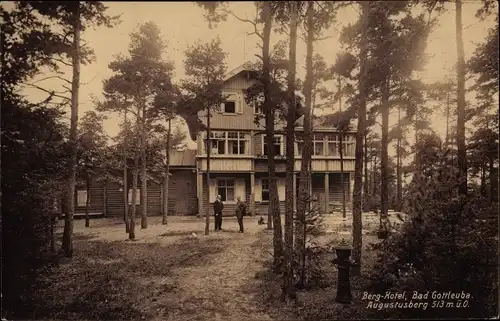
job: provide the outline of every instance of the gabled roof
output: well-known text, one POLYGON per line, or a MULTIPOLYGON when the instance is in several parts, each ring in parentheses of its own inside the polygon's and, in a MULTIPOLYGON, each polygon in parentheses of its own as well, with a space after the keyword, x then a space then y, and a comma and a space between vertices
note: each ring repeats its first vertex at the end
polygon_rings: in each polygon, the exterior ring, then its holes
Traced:
POLYGON ((186 149, 181 151, 175 150, 170 152, 170 166, 173 166, 194 167, 196 163, 196 150, 190 149, 186 149))
POLYGON ((232 70, 227 73, 224 78, 224 81, 226 81, 230 79, 238 74, 243 71, 252 71, 254 70, 253 65, 250 61, 248 61, 243 64, 232 70))

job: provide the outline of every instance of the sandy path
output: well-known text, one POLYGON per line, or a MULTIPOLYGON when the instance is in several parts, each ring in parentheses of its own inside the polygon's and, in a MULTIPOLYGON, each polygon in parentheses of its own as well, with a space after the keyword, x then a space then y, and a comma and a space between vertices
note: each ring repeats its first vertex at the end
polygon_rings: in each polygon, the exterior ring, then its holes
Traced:
POLYGON ((207 238, 216 239, 224 244, 225 248, 222 252, 212 255, 209 264, 203 266, 183 267, 174 270, 176 289, 171 293, 159 299, 156 305, 158 313, 154 320, 173 320, 177 321, 188 320, 229 320, 233 321, 258 320, 274 320, 256 303, 255 296, 259 295, 257 287, 259 280, 255 279, 255 274, 262 269, 262 249, 252 245, 259 240, 257 233, 263 229, 255 225, 243 234, 237 233, 237 225, 235 221, 226 220, 223 227, 224 231, 216 233, 211 232, 209 236, 199 236, 201 243, 207 238))

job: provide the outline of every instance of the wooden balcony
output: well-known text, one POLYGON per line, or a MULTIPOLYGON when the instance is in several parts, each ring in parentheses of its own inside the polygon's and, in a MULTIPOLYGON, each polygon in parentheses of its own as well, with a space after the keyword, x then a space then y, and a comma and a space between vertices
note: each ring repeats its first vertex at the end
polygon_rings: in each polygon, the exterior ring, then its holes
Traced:
MULTIPOLYGON (((311 163, 311 168, 313 172, 340 172, 340 167, 341 161, 337 158, 330 158, 313 156, 311 163)), ((353 172, 355 167, 355 161, 353 157, 344 160, 344 172, 353 172)), ((300 171, 301 167, 301 159, 296 157, 295 162, 295 171, 300 171)))
MULTIPOLYGON (((254 155, 210 155, 210 171, 217 172, 251 172, 253 169, 253 163, 254 155)), ((207 168, 206 155, 197 155, 197 167, 200 171, 205 172, 207 168)))

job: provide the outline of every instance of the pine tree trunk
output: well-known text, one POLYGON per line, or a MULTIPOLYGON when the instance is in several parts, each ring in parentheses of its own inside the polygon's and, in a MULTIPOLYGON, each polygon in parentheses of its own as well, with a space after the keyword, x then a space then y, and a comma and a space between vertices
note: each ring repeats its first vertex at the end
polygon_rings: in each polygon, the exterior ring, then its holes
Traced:
POLYGON ((50 249, 52 253, 54 253, 56 252, 55 239, 55 235, 54 231, 55 227, 55 219, 56 221, 55 213, 52 214, 50 218, 50 249))
POLYGON ((90 207, 90 194, 91 178, 89 173, 87 173, 86 180, 86 191, 87 195, 86 195, 85 214, 85 228, 90 227, 89 209, 90 207))
MULTIPOLYGON (((344 128, 340 128, 339 143, 340 168, 341 178, 340 178, 342 198, 342 216, 345 221, 346 218, 346 196, 344 182, 344 151, 343 147, 344 135, 344 128)), ((342 85, 340 77, 339 77, 338 81, 339 85, 339 112, 342 113, 342 85)), ((343 126, 343 124, 340 125, 343 126)))
POLYGON ((103 216, 106 217, 107 217, 108 207, 107 190, 108 184, 107 178, 104 182, 103 191, 103 216))
POLYGON ((354 184, 353 193, 353 259, 355 263, 353 270, 353 275, 359 275, 361 270, 362 238, 362 179, 363 157, 363 139, 365 134, 366 112, 366 96, 367 60, 367 24, 369 16, 369 9, 370 2, 361 2, 362 11, 361 22, 360 65, 359 90, 358 121, 358 126, 356 135, 354 184))
POLYGON ((270 78, 270 53, 269 53, 272 22, 271 10, 269 2, 263 2, 263 9, 264 26, 263 33, 263 49, 262 53, 263 61, 263 73, 262 78, 264 86, 264 101, 266 138, 265 143, 267 144, 268 154, 269 182, 269 196, 268 229, 273 229, 273 244, 274 252, 273 256, 274 262, 274 271, 280 270, 283 262, 283 239, 278 194, 276 178, 275 159, 275 153, 273 143, 274 138, 275 108, 271 97, 270 78))
POLYGON ((132 178, 132 196, 130 216, 129 219, 130 219, 129 228, 129 239, 131 240, 135 240, 135 220, 137 208, 137 205, 136 201, 138 184, 139 168, 138 170, 139 163, 139 159, 138 152, 136 152, 135 161, 134 159, 135 164, 135 168, 133 169, 132 178))
POLYGON ((205 235, 209 235, 210 215, 210 160, 211 148, 212 148, 210 136, 211 134, 211 128, 210 123, 211 115, 210 106, 207 106, 207 134, 206 141, 207 159, 206 161, 207 165, 206 176, 207 188, 206 193, 207 201, 207 205, 205 217, 205 235))
POLYGON ((449 128, 450 110, 450 93, 448 90, 447 94, 447 98, 446 113, 446 125, 445 140, 445 144, 446 148, 448 148, 449 140, 449 128))
POLYGON ((140 195, 142 211, 141 209, 141 229, 147 229, 148 225, 147 218, 147 183, 148 179, 147 174, 147 155, 146 157, 147 139, 146 116, 146 109, 147 108, 143 107, 142 112, 141 140, 141 190, 140 188, 141 196, 140 195))
POLYGON ((161 192, 162 202, 162 223, 163 225, 167 225, 168 221, 168 184, 169 184, 168 180, 168 176, 164 176, 166 177, 163 177, 163 180, 161 188, 162 188, 161 192))
MULTIPOLYGON (((264 2, 263 7, 264 24, 263 37, 263 71, 264 97, 265 122, 266 126, 266 141, 264 142, 268 147, 268 155, 269 153, 269 146, 267 136, 274 135, 274 124, 273 124, 271 129, 269 124, 274 123, 273 115, 271 115, 272 106, 270 88, 270 59, 269 52, 272 21, 270 5, 264 2)), ((268 212, 267 229, 269 230, 273 229, 273 208, 271 202, 271 194, 270 199, 268 212)), ((269 180, 269 184, 271 185, 271 180, 269 180)), ((270 168, 271 164, 269 164, 270 168)))
POLYGON ((171 126, 171 119, 169 119, 168 122, 168 126, 166 150, 166 169, 165 167, 166 172, 165 174, 163 188, 164 188, 163 197, 163 215, 162 224, 167 226, 168 206, 169 189, 170 163, 170 152, 171 126))
POLYGON ((340 166, 340 175, 341 173, 340 182, 341 186, 342 202, 342 216, 345 221, 346 218, 346 195, 344 183, 344 158, 343 153, 344 155, 343 147, 344 135, 343 130, 341 130, 339 136, 339 146, 340 166))
POLYGON ((401 108, 398 104, 398 132, 396 156, 397 160, 396 169, 397 183, 396 181, 397 186, 397 190, 396 207, 397 211, 401 211, 402 194, 402 190, 401 167, 401 138, 402 133, 401 128, 401 108))
POLYGON ((485 166, 483 165, 481 166, 480 183, 480 190, 481 196, 486 196, 486 179, 485 166))
POLYGON ((311 122, 313 80, 313 60, 312 62, 314 35, 314 2, 308 2, 307 13, 307 24, 308 28, 306 46, 306 78, 304 82, 304 94, 305 98, 304 119, 304 147, 302 152, 299 181, 299 192, 297 206, 296 235, 295 237, 296 241, 297 252, 300 253, 300 264, 301 268, 300 275, 300 285, 304 285, 305 281, 305 273, 306 231, 306 212, 310 207, 312 199, 310 194, 311 174, 310 170, 311 158, 313 152, 313 148, 311 122))
POLYGON ((363 209, 367 210, 365 206, 364 205, 368 199, 369 195, 369 180, 368 165, 369 161, 368 156, 368 134, 366 130, 364 137, 364 182, 363 186, 364 190, 362 199, 363 209))
MULTIPOLYGON (((312 58, 313 52, 314 30, 314 2, 308 2, 307 15, 307 24, 308 28, 306 46, 306 76, 304 84, 305 107, 304 112, 304 146, 301 161, 301 167, 299 183, 299 195, 297 208, 296 235, 296 239, 297 245, 300 245, 299 252, 301 255, 301 266, 304 266, 304 260, 306 236, 305 233, 306 217, 306 213, 308 206, 312 200, 309 192, 312 182, 310 168, 311 159, 313 151, 312 148, 313 144, 312 139, 311 119, 313 79, 313 63, 312 58)), ((304 283, 305 271, 301 271, 300 276, 302 284, 304 283)))
POLYGON ((494 162, 493 157, 490 156, 489 159, 489 166, 488 164, 489 170, 488 169, 489 175, 489 183, 488 200, 491 204, 492 203, 494 199, 494 195, 495 187, 494 189, 495 184, 495 180, 499 181, 497 180, 499 179, 495 177, 494 162))
POLYGON ((291 11, 290 28, 289 60, 290 64, 288 76, 288 91, 289 103, 287 119, 286 140, 286 175, 285 198, 285 258, 286 270, 283 287, 286 300, 294 300, 296 296, 293 282, 294 278, 293 261, 294 261, 293 250, 294 249, 293 242, 294 215, 293 211, 294 205, 294 192, 293 188, 295 153, 294 149, 295 141, 295 119, 296 97, 295 92, 296 86, 295 82, 296 74, 296 56, 297 34, 297 23, 298 15, 296 2, 290 2, 291 11))
MULTIPOLYGON (((369 190, 370 200, 372 200, 374 193, 374 188, 373 184, 374 180, 374 158, 372 154, 370 157, 370 170, 369 177, 370 181, 369 190)), ((370 150, 370 154, 372 152, 371 148, 370 150)))
MULTIPOLYGON (((139 170, 140 148, 139 139, 135 136, 134 161, 134 166, 132 176, 132 201, 130 215, 129 220, 130 218, 129 229, 129 240, 135 240, 135 221, 137 209, 137 194, 138 182, 139 170)), ((141 119, 137 118, 136 123, 136 128, 140 130, 140 120, 141 119)), ((137 131, 135 134, 138 135, 137 131)), ((138 112, 139 115, 139 109, 138 112)))
POLYGON ((382 98, 381 102, 382 106, 382 127, 381 150, 381 211, 380 215, 379 238, 386 238, 388 231, 388 183, 388 150, 389 106, 389 78, 386 78, 382 90, 382 98))
POLYGON ((462 4, 461 0, 455 0, 456 10, 456 29, 457 57, 458 58, 457 65, 457 135, 458 164, 459 170, 458 176, 459 180, 459 195, 467 195, 467 168, 466 157, 465 134, 465 70, 464 47, 462 33, 462 4))
POLYGON ((125 109, 124 116, 124 127, 123 148, 123 197, 124 203, 123 214, 123 218, 125 225, 125 233, 129 233, 129 217, 128 208, 129 210, 128 203, 128 189, 129 191, 128 180, 127 160, 128 140, 127 141, 128 129, 127 112, 125 109))
POLYGON ((70 159, 68 169, 68 189, 67 191, 68 207, 65 220, 62 243, 62 248, 66 257, 72 257, 73 253, 73 231, 74 201, 77 165, 77 136, 78 114, 79 84, 80 86, 80 6, 78 1, 77 3, 73 20, 73 41, 72 48, 73 52, 72 59, 73 78, 72 78, 70 134, 69 141, 71 150, 70 151, 70 159))

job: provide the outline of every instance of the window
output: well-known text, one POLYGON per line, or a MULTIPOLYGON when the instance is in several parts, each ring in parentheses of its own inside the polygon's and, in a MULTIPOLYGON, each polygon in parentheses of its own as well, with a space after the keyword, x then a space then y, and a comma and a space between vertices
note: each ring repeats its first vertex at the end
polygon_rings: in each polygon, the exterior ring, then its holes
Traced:
POLYGON ((77 193, 77 205, 78 207, 82 207, 86 206, 87 199, 88 195, 87 194, 87 190, 78 190, 77 193))
MULTIPOLYGON (((276 135, 274 138, 273 142, 273 146, 275 153, 276 156, 281 155, 283 155, 283 143, 282 136, 280 135, 276 135)), ((268 148, 266 140, 266 135, 262 135, 263 139, 262 143, 263 145, 263 155, 268 155, 268 148)))
MULTIPOLYGON (((136 197, 136 205, 139 205, 140 203, 140 192, 141 192, 139 188, 137 188, 136 197)), ((131 205, 132 205, 132 193, 133 189, 129 189, 128 194, 128 204, 131 205)))
POLYGON ((220 113, 235 114, 241 114, 242 112, 242 98, 240 94, 233 92, 228 93, 228 92, 222 93, 225 97, 225 102, 220 105, 220 113))
POLYGON ((301 156, 303 151, 304 145, 304 141, 302 137, 298 136, 296 136, 296 153, 294 154, 301 156))
POLYGON ((314 155, 318 156, 319 155, 324 155, 324 144, 323 137, 319 135, 314 135, 313 139, 314 155))
POLYGON ((262 183, 261 196, 262 194, 261 199, 263 201, 269 201, 269 180, 267 179, 262 179, 261 181, 262 183))
POLYGON ((340 143, 338 135, 334 134, 336 135, 328 135, 327 138, 328 143, 327 148, 327 155, 330 156, 339 156, 339 143, 340 143))
MULTIPOLYGON (((258 114, 262 117, 264 117, 265 116, 264 107, 262 103, 261 105, 257 106, 254 105, 254 114, 258 114)), ((275 123, 279 121, 282 117, 282 115, 278 107, 276 107, 274 111, 275 119, 275 123)))
POLYGON ((350 135, 346 135, 348 136, 344 136, 343 143, 343 148, 344 146, 343 152, 345 156, 355 156, 355 141, 354 136, 350 135))
POLYGON ((247 154, 248 154, 247 148, 248 150, 249 146, 249 137, 243 133, 235 132, 228 132, 227 134, 228 148, 228 154, 240 155, 247 154))
POLYGON ((225 138, 225 132, 212 132, 210 133, 211 139, 211 146, 212 144, 211 154, 217 155, 218 154, 225 154, 226 139, 225 138))
MULTIPOLYGON (((248 134, 240 132, 211 132, 210 134, 211 138, 210 142, 212 147, 211 152, 212 155, 223 155, 227 154, 234 155, 242 155, 249 154, 250 142, 250 138, 248 134)), ((206 140, 204 140, 204 145, 206 148, 206 140)))
POLYGON ((236 113, 236 102, 234 101, 225 101, 227 102, 223 103, 223 112, 226 113, 236 113))
MULTIPOLYGON (((340 156, 340 136, 341 135, 337 134, 327 136, 328 143, 327 150, 328 156, 340 156)), ((343 156, 351 156, 351 157, 355 155, 355 141, 353 135, 344 135, 342 142, 342 148, 343 156)))
POLYGON ((226 201, 234 201, 235 199, 235 187, 234 180, 232 179, 218 179, 217 182, 217 195, 220 195, 223 202, 226 201))
POLYGON ((263 93, 262 93, 255 97, 256 98, 252 101, 252 105, 254 112, 254 114, 260 114, 264 115, 264 97, 263 93))

